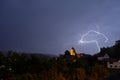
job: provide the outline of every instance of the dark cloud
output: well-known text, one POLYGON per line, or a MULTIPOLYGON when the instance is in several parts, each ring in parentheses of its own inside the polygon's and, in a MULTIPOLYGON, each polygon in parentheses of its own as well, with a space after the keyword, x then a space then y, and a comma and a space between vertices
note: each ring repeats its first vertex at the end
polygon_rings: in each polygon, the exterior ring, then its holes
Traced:
MULTIPOLYGON (((78 52, 96 53, 97 52, 96 47, 94 44, 85 44, 77 45, 79 40, 81 36, 89 30, 92 29, 96 30, 97 29, 94 25, 99 25, 100 31, 105 34, 109 38, 109 42, 104 45, 100 46, 109 46, 113 45, 114 41, 120 39, 119 34, 120 34, 119 30, 120 22, 119 24, 120 18, 120 9, 119 0, 67 0, 1 0, 0 3, 0 47, 1 49, 6 50, 12 49, 17 51, 34 52, 41 52, 58 54, 59 53, 63 53, 65 49, 69 49, 72 46, 76 48, 78 52)), ((104 44, 101 41, 100 44, 104 44)))

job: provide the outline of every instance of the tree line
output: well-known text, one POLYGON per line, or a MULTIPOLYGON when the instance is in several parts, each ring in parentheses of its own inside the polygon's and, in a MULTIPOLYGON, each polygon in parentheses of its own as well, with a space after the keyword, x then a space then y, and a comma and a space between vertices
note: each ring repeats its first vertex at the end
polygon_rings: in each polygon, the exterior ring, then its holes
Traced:
MULTIPOLYGON (((53 58, 49 58, 49 57, 44 55, 44 56, 40 54, 39 56, 34 54, 27 54, 23 53, 19 54, 19 53, 13 51, 9 51, 5 54, 4 52, 0 51, 0 79, 7 80, 102 80, 107 77, 111 74, 110 70, 109 70, 102 64, 98 62, 95 56, 91 56, 91 55, 79 58, 74 58, 77 60, 74 62, 66 62, 66 60, 62 57, 66 55, 60 56, 59 55, 56 60, 56 57, 53 58)), ((100 49, 102 50, 97 54, 107 53, 110 55, 111 55, 114 57, 120 58, 120 54, 117 53, 120 53, 120 40, 117 40, 114 46, 105 48, 105 47, 100 49)), ((66 53, 66 51, 64 52, 66 53)))

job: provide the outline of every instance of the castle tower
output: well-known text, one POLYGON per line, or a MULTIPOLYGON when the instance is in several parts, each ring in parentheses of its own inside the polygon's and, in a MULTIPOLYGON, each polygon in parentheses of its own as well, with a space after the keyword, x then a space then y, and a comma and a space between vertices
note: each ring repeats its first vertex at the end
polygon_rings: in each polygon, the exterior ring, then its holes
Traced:
POLYGON ((76 54, 76 52, 74 48, 72 47, 70 50, 70 55, 71 55, 75 56, 76 54))

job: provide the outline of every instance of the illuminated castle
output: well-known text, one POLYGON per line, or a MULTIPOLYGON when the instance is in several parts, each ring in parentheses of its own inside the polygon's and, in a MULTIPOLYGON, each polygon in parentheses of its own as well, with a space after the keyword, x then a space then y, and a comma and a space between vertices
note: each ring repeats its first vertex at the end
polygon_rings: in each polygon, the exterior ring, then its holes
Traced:
POLYGON ((75 56, 76 54, 76 52, 74 48, 72 47, 70 50, 70 55, 75 56))
POLYGON ((66 50, 64 55, 64 59, 69 63, 73 62, 77 62, 76 61, 77 58, 81 58, 81 54, 76 53, 75 49, 73 47, 69 50, 71 51, 66 50))
POLYGON ((76 53, 75 49, 72 47, 70 50, 70 55, 72 56, 76 56, 78 58, 82 57, 81 56, 81 54, 76 53))
POLYGON ((83 55, 80 53, 76 53, 75 49, 73 47, 69 50, 70 51, 66 50, 64 55, 68 57, 75 57, 79 58, 83 55))

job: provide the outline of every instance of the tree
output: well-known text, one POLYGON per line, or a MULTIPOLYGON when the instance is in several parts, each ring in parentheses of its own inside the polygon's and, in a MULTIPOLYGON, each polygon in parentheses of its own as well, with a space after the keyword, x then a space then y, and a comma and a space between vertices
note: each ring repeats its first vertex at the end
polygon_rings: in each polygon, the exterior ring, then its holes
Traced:
POLYGON ((64 53, 65 57, 66 56, 70 55, 70 53, 67 49, 64 53))
POLYGON ((79 80, 85 80, 86 76, 85 70, 83 68, 80 68, 76 69, 76 79, 79 80))
POLYGON ((90 80, 102 80, 109 75, 109 73, 106 68, 105 69, 103 65, 95 64, 95 66, 93 66, 93 69, 90 80))
POLYGON ((68 76, 68 80, 85 80, 86 76, 86 72, 84 68, 80 67, 82 68, 76 68, 71 70, 73 71, 69 72, 68 76))

